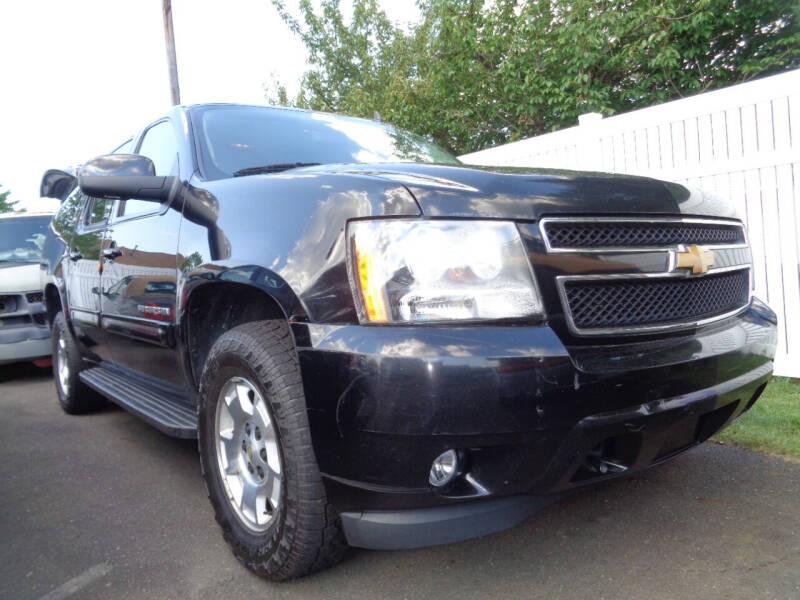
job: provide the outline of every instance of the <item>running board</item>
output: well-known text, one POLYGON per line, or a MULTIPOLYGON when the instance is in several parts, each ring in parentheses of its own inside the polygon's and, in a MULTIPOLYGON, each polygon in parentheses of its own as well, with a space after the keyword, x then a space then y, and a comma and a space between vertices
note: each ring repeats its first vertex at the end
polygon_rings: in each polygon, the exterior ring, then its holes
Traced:
POLYGON ((79 377, 81 381, 113 402, 171 437, 193 439, 197 437, 197 415, 195 407, 186 399, 142 384, 121 373, 101 367, 94 367, 80 372, 79 377))

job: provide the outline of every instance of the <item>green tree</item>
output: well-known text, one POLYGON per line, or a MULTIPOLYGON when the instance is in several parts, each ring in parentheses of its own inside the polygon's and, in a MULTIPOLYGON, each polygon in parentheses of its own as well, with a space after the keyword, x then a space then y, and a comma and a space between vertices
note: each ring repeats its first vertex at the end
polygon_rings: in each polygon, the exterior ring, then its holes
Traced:
POLYGON ((272 0, 287 25, 298 35, 308 49, 310 69, 303 75, 298 95, 290 100, 280 82, 273 82, 267 97, 272 102, 370 117, 378 112, 385 120, 427 135, 459 154, 574 125, 579 114, 595 111, 611 115, 800 66, 800 2, 789 0, 418 0, 421 21, 407 30, 392 23, 374 0, 353 0, 353 17, 346 23, 337 0, 322 0, 317 11, 311 0, 301 0, 297 18, 287 11, 282 0, 272 0))
MULTIPOLYGON (((5 213, 16 211, 15 207, 20 201, 13 201, 8 199, 10 193, 9 189, 4 191, 0 191, 0 214, 5 213)), ((2 186, 0 184, 0 189, 2 186)))

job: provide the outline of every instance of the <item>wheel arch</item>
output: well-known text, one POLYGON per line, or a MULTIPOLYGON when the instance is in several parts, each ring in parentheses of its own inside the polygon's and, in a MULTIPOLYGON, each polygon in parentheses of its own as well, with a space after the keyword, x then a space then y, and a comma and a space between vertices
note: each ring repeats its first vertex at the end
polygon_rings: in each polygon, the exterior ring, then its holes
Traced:
POLYGON ((183 307, 178 330, 183 344, 183 356, 192 388, 197 391, 206 359, 213 344, 222 334, 239 325, 254 321, 276 319, 280 319, 288 323, 299 318, 304 321, 304 312, 299 310, 299 303, 292 293, 288 299, 285 293, 280 295, 272 294, 260 286, 250 283, 226 281, 214 281, 193 287, 190 291, 184 293, 183 307))
POLYGON ((66 317, 65 305, 62 300, 61 291, 55 283, 50 282, 45 285, 44 294, 46 312, 46 316, 49 326, 52 327, 56 314, 64 309, 66 317))

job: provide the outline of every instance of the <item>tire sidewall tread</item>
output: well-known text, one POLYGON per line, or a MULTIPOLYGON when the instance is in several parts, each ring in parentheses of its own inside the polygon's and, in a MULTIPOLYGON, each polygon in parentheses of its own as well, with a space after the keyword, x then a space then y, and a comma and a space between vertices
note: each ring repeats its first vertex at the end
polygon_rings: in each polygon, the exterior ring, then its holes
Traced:
POLYGON ((106 401, 102 396, 84 384, 79 377, 79 372, 86 368, 80 347, 68 326, 63 311, 59 311, 53 320, 52 331, 53 372, 59 405, 67 414, 78 414, 95 411, 103 407, 106 401), (59 339, 64 339, 66 345, 67 361, 69 372, 68 393, 65 394, 59 382, 58 366, 59 362, 57 355, 59 344, 59 339))
POLYGON ((287 324, 282 321, 258 321, 237 326, 219 337, 210 350, 201 378, 198 408, 198 444, 202 473, 208 495, 224 536, 238 560, 258 574, 274 581, 281 581, 306 575, 337 562, 346 548, 337 513, 328 503, 314 453, 301 377, 292 337, 287 324), (267 403, 276 427, 282 463, 282 504, 276 521, 262 534, 253 534, 242 525, 227 501, 216 461, 215 436, 216 405, 222 385, 233 376, 245 377, 256 386, 267 403))

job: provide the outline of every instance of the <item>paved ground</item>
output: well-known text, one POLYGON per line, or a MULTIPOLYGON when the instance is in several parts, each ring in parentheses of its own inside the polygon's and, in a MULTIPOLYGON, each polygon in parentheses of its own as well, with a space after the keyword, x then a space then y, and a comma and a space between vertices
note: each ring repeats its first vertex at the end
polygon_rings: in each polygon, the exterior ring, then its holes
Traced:
POLYGON ((0 380, 0 598, 219 598, 470 598, 761 598, 800 598, 800 466, 740 449, 708 444, 666 466, 643 475, 590 490, 548 507, 519 527, 506 532, 456 545, 402 552, 352 551, 344 563, 332 570, 292 583, 274 586, 250 574, 227 552, 203 492, 194 443, 169 439, 121 410, 111 408, 91 416, 69 417, 58 409, 50 377, 36 370, 1 367, 0 380))

